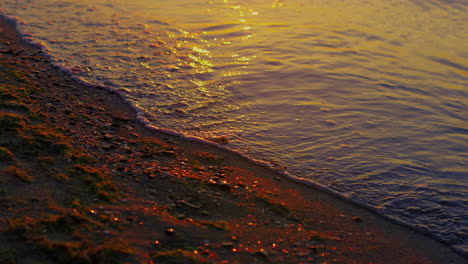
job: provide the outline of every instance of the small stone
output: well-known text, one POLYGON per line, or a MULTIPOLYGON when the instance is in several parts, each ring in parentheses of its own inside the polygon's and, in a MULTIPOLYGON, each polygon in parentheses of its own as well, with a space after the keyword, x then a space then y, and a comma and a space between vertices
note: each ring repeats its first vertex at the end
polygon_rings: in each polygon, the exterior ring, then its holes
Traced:
POLYGON ((226 181, 225 180, 217 181, 214 179, 210 179, 208 182, 208 183, 219 187, 223 189, 224 190, 228 190, 232 188, 232 186, 226 181))
POLYGON ((166 155, 175 155, 175 152, 171 150, 168 150, 161 152, 166 155))
POLYGON ((109 150, 113 147, 109 144, 103 144, 102 147, 102 149, 107 150, 109 150))
POLYGON ((221 243, 222 247, 228 248, 232 248, 234 246, 232 242, 223 242, 221 243))
POLYGON ((256 253, 259 255, 263 257, 268 257, 269 254, 267 250, 263 249, 261 249, 256 253))
POLYGON ((205 167, 201 166, 197 166, 193 168, 199 171, 204 171, 207 169, 205 167))
POLYGON ((171 174, 167 172, 163 172, 162 174, 161 172, 161 177, 165 178, 166 177, 172 177, 172 174, 171 174))
POLYGON ((183 214, 181 214, 176 217, 181 220, 182 220, 186 218, 187 217, 183 214))
POLYGON ((352 220, 355 222, 359 223, 363 221, 360 217, 356 216, 357 217, 353 217, 352 220))
POLYGON ((166 235, 171 236, 173 236, 175 234, 175 230, 173 228, 169 228, 165 231, 166 235))

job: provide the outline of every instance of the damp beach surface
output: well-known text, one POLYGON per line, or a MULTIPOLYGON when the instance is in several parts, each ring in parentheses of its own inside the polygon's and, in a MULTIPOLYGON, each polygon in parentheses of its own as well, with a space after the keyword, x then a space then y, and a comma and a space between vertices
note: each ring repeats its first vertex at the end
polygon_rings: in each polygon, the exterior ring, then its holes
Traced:
POLYGON ((465 263, 466 259, 444 245, 416 232, 391 223, 377 215, 325 193, 285 179, 270 170, 254 165, 241 156, 222 151, 217 148, 146 129, 136 119, 136 112, 118 95, 102 88, 83 85, 58 69, 42 51, 23 41, 12 23, 0 18, 0 263, 465 263))

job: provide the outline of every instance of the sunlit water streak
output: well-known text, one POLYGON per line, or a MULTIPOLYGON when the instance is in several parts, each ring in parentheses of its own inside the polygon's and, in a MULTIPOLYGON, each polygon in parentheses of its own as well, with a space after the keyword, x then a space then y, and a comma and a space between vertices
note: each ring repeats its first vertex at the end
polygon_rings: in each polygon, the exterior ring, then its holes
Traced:
POLYGON ((252 158, 265 161, 279 168, 284 167, 291 175, 309 180, 379 212, 395 220, 432 234, 461 251, 468 252, 468 139, 467 104, 468 62, 467 3, 463 0, 412 0, 374 1, 306 0, 168 1, 155 0, 135 1, 113 0, 74 1, 4 0, 0 5, 7 14, 18 16, 27 23, 25 30, 49 48, 59 64, 69 68, 84 80, 114 88, 124 94, 146 113, 146 118, 157 127, 168 129, 210 140, 225 136, 229 141, 227 147, 237 150, 252 158))

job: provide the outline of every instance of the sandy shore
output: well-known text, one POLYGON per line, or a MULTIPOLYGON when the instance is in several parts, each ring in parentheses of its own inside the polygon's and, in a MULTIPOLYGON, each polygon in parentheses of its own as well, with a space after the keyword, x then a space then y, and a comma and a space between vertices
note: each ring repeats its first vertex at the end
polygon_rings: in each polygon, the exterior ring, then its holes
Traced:
POLYGON ((81 85, 51 65, 49 60, 38 50, 22 42, 11 24, 0 18, 0 263, 466 263, 466 259, 454 252, 446 246, 413 231, 391 223, 374 214, 322 192, 284 179, 267 169, 251 164, 240 157, 203 144, 188 141, 146 129, 135 120, 135 112, 117 95, 105 90, 81 85))

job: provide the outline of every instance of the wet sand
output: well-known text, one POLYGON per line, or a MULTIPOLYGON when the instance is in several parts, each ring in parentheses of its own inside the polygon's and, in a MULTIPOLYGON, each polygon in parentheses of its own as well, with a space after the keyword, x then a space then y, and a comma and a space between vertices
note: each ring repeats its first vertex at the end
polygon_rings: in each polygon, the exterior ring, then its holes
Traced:
POLYGON ((137 122, 135 112, 116 94, 101 88, 84 86, 51 65, 50 61, 40 50, 23 42, 11 23, 0 18, 0 263, 466 263, 466 259, 442 244, 426 236, 392 223, 373 213, 325 193, 287 180, 272 171, 250 163, 243 158, 200 143, 188 141, 145 128, 137 122))

